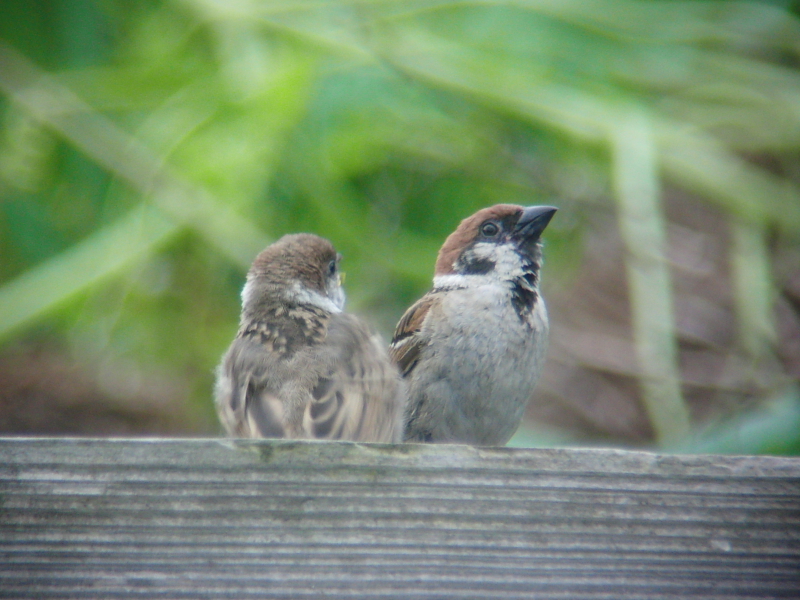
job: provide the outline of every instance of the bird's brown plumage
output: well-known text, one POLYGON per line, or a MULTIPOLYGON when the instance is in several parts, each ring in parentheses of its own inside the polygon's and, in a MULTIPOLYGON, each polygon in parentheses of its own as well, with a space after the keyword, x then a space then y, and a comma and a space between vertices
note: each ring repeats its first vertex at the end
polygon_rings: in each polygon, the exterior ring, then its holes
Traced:
POLYGON ((541 262, 540 235, 557 209, 546 206, 525 207, 501 203, 482 210, 463 220, 442 246, 437 259, 433 288, 407 310, 398 323, 390 347, 390 355, 407 383, 409 395, 404 436, 407 441, 505 444, 516 430, 543 366, 549 328, 545 306, 538 289, 538 275, 541 262))
POLYGON ((338 272, 331 272, 331 261, 339 261, 336 252, 327 240, 306 234, 286 236, 258 255, 250 271, 244 296, 241 327, 217 372, 216 401, 221 421, 229 434, 244 437, 272 437, 391 442, 400 441, 405 394, 404 387, 379 338, 354 316, 339 312, 334 305, 338 292, 338 272))

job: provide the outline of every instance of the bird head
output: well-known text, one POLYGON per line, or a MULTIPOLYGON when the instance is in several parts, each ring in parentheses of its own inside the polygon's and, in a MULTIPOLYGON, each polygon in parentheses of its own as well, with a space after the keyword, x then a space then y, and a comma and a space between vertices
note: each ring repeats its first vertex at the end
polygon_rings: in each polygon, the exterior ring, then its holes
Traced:
POLYGON ((343 308, 345 299, 339 268, 341 255, 337 253, 330 241, 312 234, 287 234, 263 250, 255 259, 247 275, 247 282, 242 292, 243 308, 246 312, 267 299, 299 304, 311 304, 332 312, 340 312, 343 308))
POLYGON ((446 240, 439 253, 435 270, 435 280, 441 288, 451 284, 461 287, 471 281, 483 281, 490 280, 507 281, 537 272, 541 262, 541 249, 540 236, 557 210, 551 206, 534 206, 526 207, 508 204, 499 204, 481 210, 462 221, 458 227, 446 240))

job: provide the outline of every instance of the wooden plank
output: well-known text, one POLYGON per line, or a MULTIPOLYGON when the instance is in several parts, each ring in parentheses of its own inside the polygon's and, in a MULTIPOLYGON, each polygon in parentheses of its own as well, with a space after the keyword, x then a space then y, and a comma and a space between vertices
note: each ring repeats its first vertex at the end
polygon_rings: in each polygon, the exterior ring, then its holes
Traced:
POLYGON ((20 439, 0 438, 0 596, 19 598, 389 598, 474 599, 497 598, 639 599, 682 598, 800 598, 800 459, 772 457, 670 456, 610 450, 534 450, 418 445, 391 446, 345 443, 234 441, 230 440, 20 439))

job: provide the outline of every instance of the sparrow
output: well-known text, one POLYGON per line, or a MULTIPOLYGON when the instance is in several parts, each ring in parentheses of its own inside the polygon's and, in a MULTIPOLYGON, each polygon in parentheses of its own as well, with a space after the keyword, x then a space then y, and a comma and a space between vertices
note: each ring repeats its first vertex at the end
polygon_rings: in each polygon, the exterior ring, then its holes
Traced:
POLYGON ((242 310, 238 332, 216 372, 215 402, 220 419, 228 435, 251 438, 301 438, 395 443, 402 440, 403 414, 406 398, 404 385, 380 338, 355 316, 342 312, 345 299, 339 267, 340 256, 328 240, 309 234, 285 235, 261 252, 250 267, 242 294, 242 310))
POLYGON ((500 204, 480 210, 462 221, 439 250, 432 289, 406 311, 397 325, 390 347, 390 354, 408 385, 408 399, 404 440, 412 442, 446 442, 479 445, 504 445, 518 428, 528 401, 541 373, 547 349, 549 326, 546 308, 539 289, 539 276, 542 259, 540 236, 557 210, 550 206, 523 206, 500 204))

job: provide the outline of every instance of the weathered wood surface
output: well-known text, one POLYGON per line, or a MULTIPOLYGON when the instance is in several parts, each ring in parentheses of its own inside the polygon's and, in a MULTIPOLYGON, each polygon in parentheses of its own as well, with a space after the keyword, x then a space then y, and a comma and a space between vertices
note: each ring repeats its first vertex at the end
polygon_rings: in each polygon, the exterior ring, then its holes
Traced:
POLYGON ((458 446, 385 446, 343 443, 237 442, 222 440, 0 439, 0 596, 22 598, 382 598, 469 599, 507 598, 622 599, 677 598, 800 598, 800 459, 757 457, 668 456, 623 451, 480 449, 458 446))

